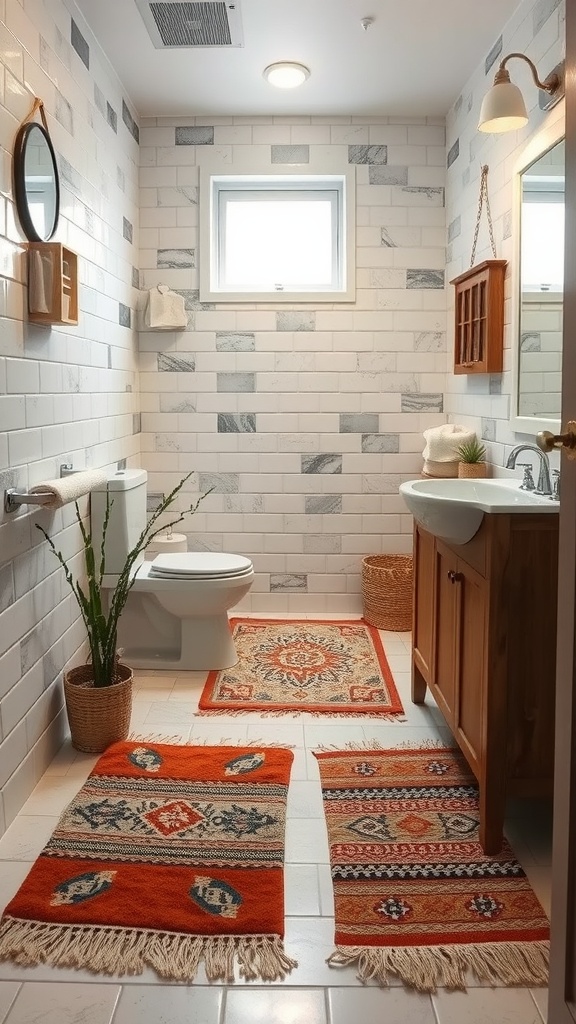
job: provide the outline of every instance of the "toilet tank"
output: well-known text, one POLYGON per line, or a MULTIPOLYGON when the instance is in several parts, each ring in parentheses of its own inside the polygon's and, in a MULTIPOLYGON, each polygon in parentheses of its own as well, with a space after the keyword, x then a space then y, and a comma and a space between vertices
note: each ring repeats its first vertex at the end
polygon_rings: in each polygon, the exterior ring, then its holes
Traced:
MULTIPOLYGON (((105 576, 117 576, 123 569, 129 552, 134 548, 147 522, 146 497, 147 472, 139 469, 128 469, 113 473, 108 478, 106 483, 91 492, 91 522, 94 548, 97 556, 100 550, 108 494, 110 506, 110 517, 106 535, 105 558, 105 576)), ((142 552, 135 563, 135 569, 144 561, 142 552)))

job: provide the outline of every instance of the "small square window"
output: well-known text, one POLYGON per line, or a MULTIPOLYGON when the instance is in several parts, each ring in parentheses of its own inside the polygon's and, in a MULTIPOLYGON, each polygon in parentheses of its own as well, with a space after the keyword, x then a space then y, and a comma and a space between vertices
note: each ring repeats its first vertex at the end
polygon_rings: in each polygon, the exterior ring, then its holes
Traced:
POLYGON ((353 299, 353 221, 348 206, 348 174, 332 175, 275 174, 271 175, 207 175, 201 193, 204 214, 201 218, 200 253, 200 280, 201 298, 205 301, 332 301, 353 299))

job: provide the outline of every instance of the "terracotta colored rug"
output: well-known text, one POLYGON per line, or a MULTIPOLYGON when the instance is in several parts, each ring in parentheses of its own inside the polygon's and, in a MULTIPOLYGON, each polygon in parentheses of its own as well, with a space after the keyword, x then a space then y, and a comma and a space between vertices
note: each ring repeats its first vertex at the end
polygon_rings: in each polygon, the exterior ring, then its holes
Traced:
POLYGON ((318 753, 329 842, 335 905, 337 949, 328 962, 335 966, 357 965, 361 980, 375 979, 384 986, 390 973, 422 992, 435 991, 437 985, 464 989, 468 969, 480 980, 495 984, 526 986, 547 984, 549 925, 543 911, 510 847, 506 843, 499 855, 487 857, 478 842, 478 788, 462 757, 452 749, 406 749, 318 753))
POLYGON ((360 620, 325 621, 232 618, 231 626, 239 660, 233 668, 210 672, 199 703, 200 714, 259 712, 281 714, 295 711, 335 715, 369 715, 384 719, 397 719, 403 710, 377 629, 360 620))
POLYGON ((178 746, 170 744, 122 742, 113 745, 99 760, 82 789, 64 813, 54 833, 6 910, 0 926, 0 959, 27 965, 43 963, 65 967, 82 967, 107 974, 139 974, 148 965, 164 978, 192 981, 202 960, 209 980, 233 981, 235 961, 245 979, 281 980, 297 964, 284 953, 283 863, 286 795, 293 756, 290 750, 273 748, 178 746))

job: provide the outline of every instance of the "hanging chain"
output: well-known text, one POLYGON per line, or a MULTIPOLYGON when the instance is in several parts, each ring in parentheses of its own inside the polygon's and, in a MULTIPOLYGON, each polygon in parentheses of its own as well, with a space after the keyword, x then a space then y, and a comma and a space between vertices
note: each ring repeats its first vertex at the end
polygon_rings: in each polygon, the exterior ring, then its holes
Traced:
POLYGON ((480 190, 476 224, 475 229, 471 256, 470 267, 474 265, 478 237, 482 211, 483 204, 485 200, 490 240, 493 255, 496 260, 497 256, 496 247, 495 245, 489 199, 487 181, 489 168, 488 165, 483 165, 481 169, 481 175, 480 190))

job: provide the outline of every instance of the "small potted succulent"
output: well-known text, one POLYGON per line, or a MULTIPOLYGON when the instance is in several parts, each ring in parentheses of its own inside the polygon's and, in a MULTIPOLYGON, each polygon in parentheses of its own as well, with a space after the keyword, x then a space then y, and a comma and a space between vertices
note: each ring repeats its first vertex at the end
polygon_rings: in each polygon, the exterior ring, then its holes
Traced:
POLYGON ((44 528, 37 524, 63 569, 68 583, 78 604, 87 634, 90 651, 90 662, 65 672, 64 689, 73 747, 86 752, 101 752, 113 742, 126 738, 129 730, 132 699, 132 669, 121 663, 117 644, 118 622, 134 582, 139 556, 157 534, 183 521, 184 517, 195 512, 204 495, 169 522, 158 525, 164 513, 168 511, 191 474, 188 474, 158 505, 127 558, 114 588, 105 591, 102 585, 105 574, 105 543, 113 500, 108 495, 102 536, 94 539, 83 521, 76 502, 76 515, 83 542, 83 563, 82 582, 74 577, 64 557, 44 528))
POLYGON ((483 478, 487 476, 487 466, 485 461, 486 449, 475 435, 470 441, 464 442, 457 449, 459 458, 458 469, 458 476, 461 478, 483 478))

